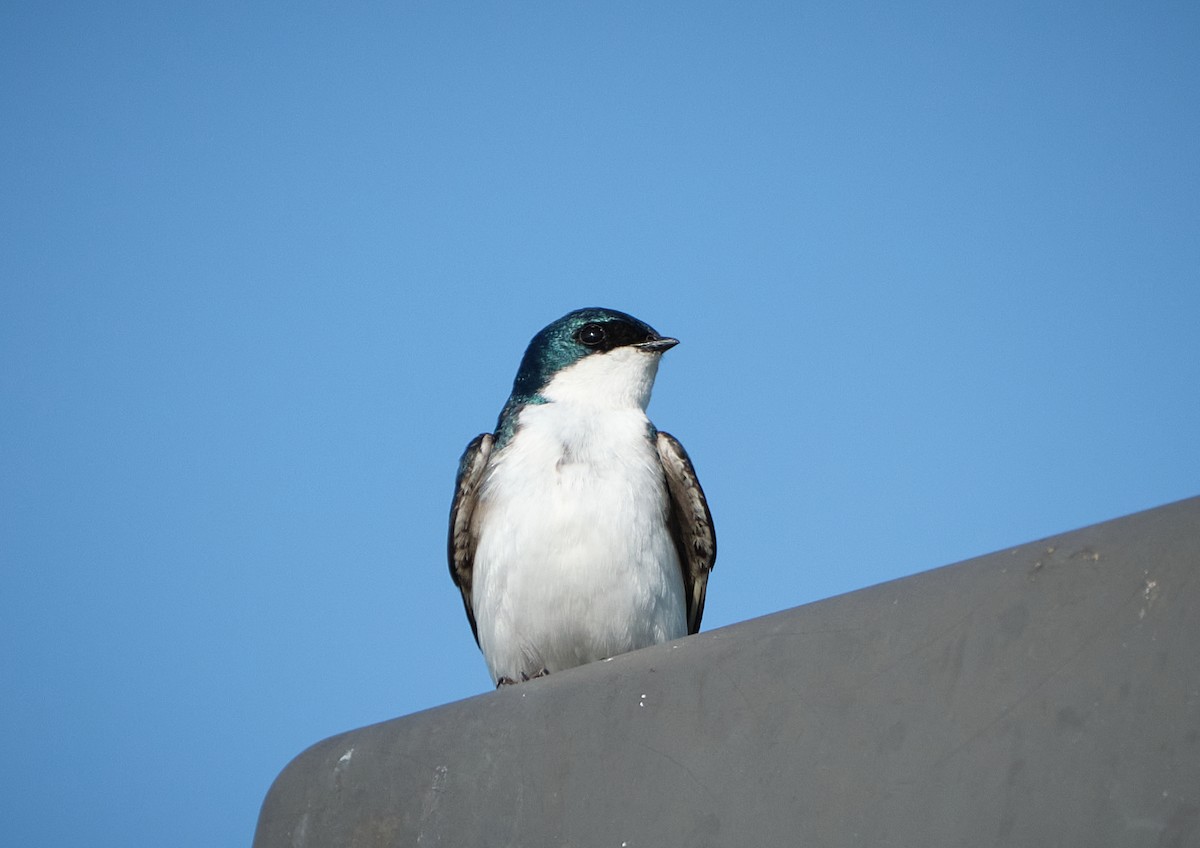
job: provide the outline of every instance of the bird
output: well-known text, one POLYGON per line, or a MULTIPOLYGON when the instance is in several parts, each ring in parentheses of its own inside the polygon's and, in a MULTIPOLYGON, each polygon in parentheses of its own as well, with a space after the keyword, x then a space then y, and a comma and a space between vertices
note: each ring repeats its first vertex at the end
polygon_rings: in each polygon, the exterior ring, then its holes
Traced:
POLYGON ((708 580, 716 559, 716 537, 708 504, 688 454, 676 438, 656 428, 645 414, 662 354, 679 343, 631 315, 613 309, 594 307, 574 310, 541 329, 529 343, 494 431, 473 438, 460 458, 449 521, 448 562, 474 636, 497 688, 699 632, 708 580))

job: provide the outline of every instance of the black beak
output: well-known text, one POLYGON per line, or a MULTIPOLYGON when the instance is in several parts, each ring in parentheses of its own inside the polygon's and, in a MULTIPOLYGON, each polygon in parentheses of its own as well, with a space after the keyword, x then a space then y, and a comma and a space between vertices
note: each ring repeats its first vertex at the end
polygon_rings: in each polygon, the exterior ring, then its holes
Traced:
POLYGON ((639 349, 650 352, 665 352, 679 343, 679 340, 672 338, 657 338, 633 345, 639 349))

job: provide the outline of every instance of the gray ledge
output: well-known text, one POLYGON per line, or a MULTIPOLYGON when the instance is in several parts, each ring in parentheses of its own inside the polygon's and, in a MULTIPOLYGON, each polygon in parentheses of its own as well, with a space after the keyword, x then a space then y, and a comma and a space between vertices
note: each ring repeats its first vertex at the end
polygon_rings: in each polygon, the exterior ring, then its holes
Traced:
POLYGON ((332 737, 305 751, 281 772, 264 802, 254 842, 256 848, 425 846, 598 846, 638 848, 673 846, 1124 846, 1200 845, 1200 497, 1065 534, 332 737))

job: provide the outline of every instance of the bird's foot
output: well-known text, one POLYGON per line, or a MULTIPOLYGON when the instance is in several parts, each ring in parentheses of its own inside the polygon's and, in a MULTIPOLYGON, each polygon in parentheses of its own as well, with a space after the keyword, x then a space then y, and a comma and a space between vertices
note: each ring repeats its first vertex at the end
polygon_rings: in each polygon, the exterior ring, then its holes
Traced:
POLYGON ((548 669, 544 668, 531 676, 522 670, 519 681, 511 677, 505 676, 498 678, 496 685, 497 690, 501 687, 544 677, 550 674, 548 669))

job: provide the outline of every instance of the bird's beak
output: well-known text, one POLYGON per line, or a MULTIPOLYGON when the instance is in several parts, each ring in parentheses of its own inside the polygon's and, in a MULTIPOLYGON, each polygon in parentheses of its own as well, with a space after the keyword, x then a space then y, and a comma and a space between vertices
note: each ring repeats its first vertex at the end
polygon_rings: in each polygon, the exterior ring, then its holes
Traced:
POLYGON ((679 340, 672 338, 658 338, 633 345, 642 351, 661 353, 673 347, 679 343, 679 340))

